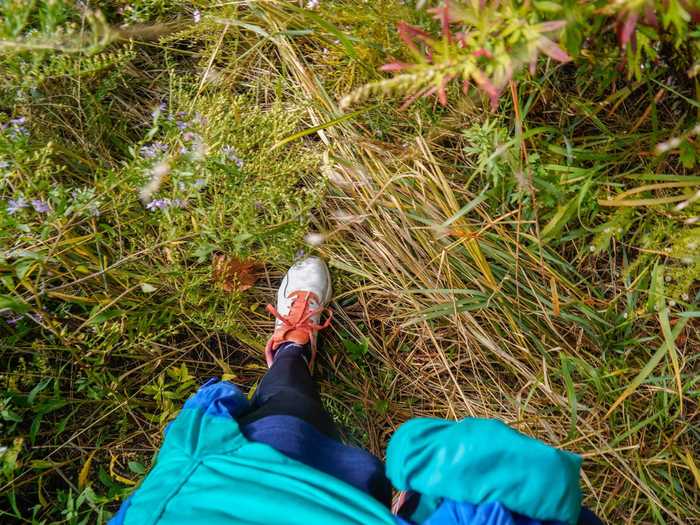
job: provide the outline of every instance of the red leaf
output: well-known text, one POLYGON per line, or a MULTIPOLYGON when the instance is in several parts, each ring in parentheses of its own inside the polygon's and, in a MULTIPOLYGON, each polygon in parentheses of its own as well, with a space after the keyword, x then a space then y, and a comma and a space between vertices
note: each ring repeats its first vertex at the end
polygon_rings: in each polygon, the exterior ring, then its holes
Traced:
POLYGON ((462 91, 465 96, 468 92, 470 85, 469 80, 466 78, 464 78, 462 84, 462 91))
POLYGON ((411 26, 405 22, 401 21, 398 23, 397 30, 398 34, 402 41, 413 51, 417 54, 421 54, 412 38, 416 35, 416 32, 420 30, 411 26))
POLYGON ((445 88, 451 77, 443 77, 440 82, 439 86, 437 90, 438 98, 439 101, 442 106, 447 106, 447 96, 445 88))
POLYGON ((542 23, 537 25, 537 29, 541 32, 550 32, 555 31, 561 29, 566 26, 566 20, 556 20, 554 21, 550 21, 542 23))
POLYGON ((461 31, 457 33, 456 33, 455 37, 456 37, 458 44, 460 48, 464 48, 468 46, 467 45, 466 38, 468 33, 465 33, 461 31))
POLYGON ((537 41, 536 45, 538 49, 551 58, 559 62, 564 63, 570 61, 571 57, 562 49, 554 42, 547 37, 541 36, 537 41))
POLYGON ((426 39, 430 37, 428 33, 417 27, 411 25, 401 20, 398 24, 398 30, 399 34, 404 36, 412 41, 413 38, 426 39))
POLYGON ((479 48, 472 53, 474 57, 485 57, 491 59, 493 58, 493 55, 489 51, 484 48, 479 48))
POLYGON ((639 12, 631 11, 627 13, 627 14, 622 23, 618 25, 618 37, 619 43, 621 48, 625 48, 629 42, 635 30, 639 16, 639 12))
POLYGON ((651 5, 646 5, 644 12, 644 23, 655 28, 658 28, 658 21, 654 7, 651 5))
POLYGON ((481 70, 476 70, 472 73, 472 77, 479 88, 485 93, 486 93, 490 100, 492 110, 496 109, 498 105, 498 100, 500 93, 499 91, 487 76, 481 70))
POLYGON ((434 14, 434 18, 440 22, 443 36, 448 42, 452 43, 452 35, 449 27, 450 21, 448 1, 445 0, 444 5, 429 9, 428 11, 434 14))
POLYGON ((409 68, 413 65, 411 64, 400 62, 393 62, 382 65, 379 69, 382 71, 387 72, 396 72, 405 69, 409 68))
POLYGON ((691 16, 691 18, 694 24, 696 24, 700 23, 700 9, 698 8, 689 8, 689 12, 691 16))

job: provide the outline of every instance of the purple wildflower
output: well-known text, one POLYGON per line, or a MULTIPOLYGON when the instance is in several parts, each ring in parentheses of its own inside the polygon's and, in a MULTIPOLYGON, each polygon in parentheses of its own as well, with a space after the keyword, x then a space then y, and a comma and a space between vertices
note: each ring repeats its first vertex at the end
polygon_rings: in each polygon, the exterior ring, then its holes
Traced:
POLYGON ((186 202, 180 199, 176 199, 172 200, 168 198, 163 198, 161 199, 156 199, 146 204, 146 208, 150 211, 154 211, 158 209, 166 209, 171 207, 180 208, 186 208, 186 202))
POLYGON ((165 102, 161 102, 151 113, 151 115, 154 119, 158 118, 159 115, 165 112, 166 108, 166 106, 165 102))
POLYGON ((201 20, 201 14, 199 10, 197 9, 195 9, 193 13, 193 17, 194 23, 199 23, 201 20))
POLYGON ((167 207, 167 199, 156 199, 146 204, 146 208, 150 211, 154 211, 157 209, 163 209, 167 207))
POLYGON ((33 313, 29 312, 24 316, 32 320, 38 324, 41 324, 44 320, 44 318, 42 314, 38 312, 37 313, 33 313))
POLYGON ((9 167, 10 165, 9 161, 4 160, 0 160, 0 169, 4 169, 9 167))
POLYGON ((183 121, 179 121, 179 119, 176 124, 179 130, 183 131, 188 127, 188 123, 183 121))
POLYGON ((25 136, 29 134, 28 129, 24 125, 26 121, 26 117, 17 117, 19 118, 12 119, 6 124, 2 125, 2 130, 7 132, 10 138, 14 140, 21 136, 25 136))
POLYGON ((194 181, 193 187, 198 189, 204 187, 206 184, 206 180, 202 178, 199 178, 194 181))
POLYGON ((46 213, 50 212, 51 209, 49 205, 44 201, 40 199, 34 199, 30 202, 35 211, 39 213, 46 213))
POLYGON ((24 208, 28 207, 28 204, 25 198, 20 196, 20 197, 14 200, 12 199, 8 200, 8 204, 7 209, 8 214, 12 215, 24 208))
POLYGON ((16 315, 18 316, 14 316, 6 317, 5 320, 6 323, 11 326, 15 326, 23 317, 22 315, 16 315))
POLYGON ((230 145, 226 145, 222 147, 221 151, 228 160, 234 162, 240 170, 244 164, 243 160, 238 157, 236 152, 234 148, 230 145))
POLYGON ((141 146, 140 152, 142 157, 148 159, 152 159, 162 154, 166 153, 168 148, 167 145, 161 142, 155 142, 148 145, 141 146))

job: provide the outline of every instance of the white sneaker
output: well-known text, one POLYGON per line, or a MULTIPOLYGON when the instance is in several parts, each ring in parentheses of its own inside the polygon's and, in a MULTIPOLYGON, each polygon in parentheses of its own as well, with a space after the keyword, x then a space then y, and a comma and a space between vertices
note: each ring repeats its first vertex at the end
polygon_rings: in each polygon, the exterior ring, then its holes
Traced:
POLYGON ((294 342, 302 345, 311 343, 311 360, 308 367, 312 368, 316 352, 317 332, 330 324, 332 313, 325 308, 332 296, 332 289, 329 271, 324 261, 317 257, 310 257, 294 264, 288 271, 284 278, 278 291, 276 308, 269 304, 267 308, 277 319, 274 332, 266 346, 265 353, 268 366, 272 366, 275 349, 284 342, 294 342), (321 313, 325 310, 329 312, 328 317, 324 323, 320 324, 321 313))

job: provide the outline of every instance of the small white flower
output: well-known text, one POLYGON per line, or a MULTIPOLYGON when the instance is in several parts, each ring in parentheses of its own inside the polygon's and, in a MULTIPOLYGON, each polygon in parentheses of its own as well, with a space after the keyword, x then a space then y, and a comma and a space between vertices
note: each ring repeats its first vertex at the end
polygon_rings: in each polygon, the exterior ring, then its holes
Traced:
POLYGON ((193 13, 193 19, 194 23, 199 23, 201 20, 201 14, 199 10, 197 9, 195 9, 193 13))
POLYGON ((157 177, 161 178, 167 175, 170 171, 170 166, 167 162, 163 161, 158 163, 153 167, 152 172, 153 177, 157 177))
POLYGON ((669 143, 663 142, 658 144, 657 144, 655 149, 657 154, 662 154, 667 152, 670 148, 668 144, 669 143))
POLYGON ((697 191, 697 192, 686 200, 676 205, 676 210, 679 211, 683 210, 685 208, 696 201, 700 199, 700 191, 697 191))
POLYGON ((158 192, 164 178, 170 172, 170 166, 167 161, 160 161, 151 169, 151 176, 147 184, 140 189, 139 194, 140 200, 145 204, 151 201, 153 195, 158 192))
POLYGON ((325 235, 316 232, 312 232, 307 234, 304 238, 305 242, 311 246, 315 246, 314 247, 322 245, 325 241, 325 235))
POLYGON ((308 0, 306 6, 307 9, 316 9, 318 8, 320 3, 319 0, 308 0))
POLYGON ((337 210, 331 213, 332 217, 339 223, 344 224, 349 224, 360 223, 364 221, 365 217, 360 215, 356 215, 349 212, 345 210, 337 210))

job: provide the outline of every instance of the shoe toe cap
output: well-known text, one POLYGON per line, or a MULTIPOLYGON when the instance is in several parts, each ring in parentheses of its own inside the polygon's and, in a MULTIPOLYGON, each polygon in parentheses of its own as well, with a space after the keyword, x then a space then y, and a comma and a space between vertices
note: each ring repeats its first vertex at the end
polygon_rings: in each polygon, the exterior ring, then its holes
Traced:
POLYGON ((321 300, 325 302, 328 298, 330 286, 330 282, 328 269, 324 261, 318 257, 310 257, 294 264, 290 269, 287 276, 288 286, 288 290, 306 290, 311 291, 318 295, 321 300))

